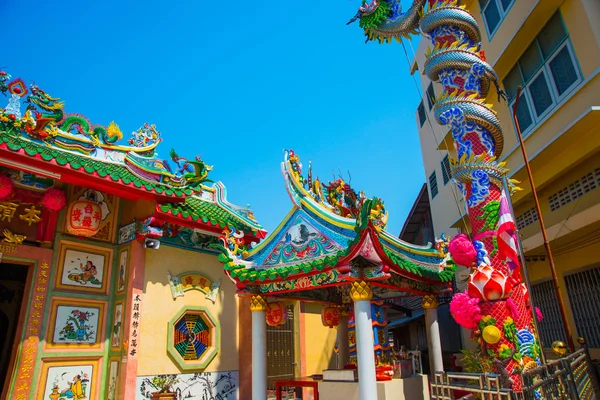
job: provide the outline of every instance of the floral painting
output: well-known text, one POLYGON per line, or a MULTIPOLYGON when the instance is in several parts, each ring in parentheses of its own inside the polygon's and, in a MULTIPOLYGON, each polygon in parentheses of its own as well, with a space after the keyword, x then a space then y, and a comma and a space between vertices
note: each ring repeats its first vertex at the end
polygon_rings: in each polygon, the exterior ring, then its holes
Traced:
POLYGON ((108 383, 107 400, 116 400, 117 388, 118 372, 119 362, 116 360, 111 360, 109 370, 108 383))
POLYGON ((125 291, 126 283, 127 270, 128 258, 128 252, 129 251, 125 250, 120 253, 119 260, 118 278, 117 285, 117 292, 121 292, 125 291))
POLYGON ((81 307, 66 305, 60 305, 57 309, 55 326, 53 340, 53 344, 68 343, 96 343, 98 326, 98 321, 100 310, 96 308, 81 307))
POLYGON ((123 311, 123 303, 121 302, 115 305, 114 317, 113 322, 113 326, 111 334, 111 347, 115 348, 119 348, 121 344, 121 338, 123 311))
POLYGON ((62 267, 61 284, 67 286, 82 288, 102 289, 103 285, 105 264, 106 259, 104 255, 72 249, 66 249, 62 267))
POLYGON ((44 391, 44 400, 71 400, 92 399, 90 387, 94 369, 93 365, 75 365, 71 366, 52 366, 48 368, 44 391))

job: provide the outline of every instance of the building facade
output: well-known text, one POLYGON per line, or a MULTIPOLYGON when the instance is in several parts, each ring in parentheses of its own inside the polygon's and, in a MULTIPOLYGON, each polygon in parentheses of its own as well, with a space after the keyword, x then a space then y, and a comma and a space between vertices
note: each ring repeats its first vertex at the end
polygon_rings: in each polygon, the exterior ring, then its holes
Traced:
MULTIPOLYGON (((247 333, 251 318, 250 301, 239 297, 236 285, 225 275, 216 245, 224 231, 245 237, 239 245, 250 246, 267 236, 249 209, 228 203, 224 184, 208 181, 211 168, 200 159, 185 159, 172 150, 167 161, 156 153, 162 137, 156 127, 147 123, 125 139, 117 124, 93 125, 81 114, 65 114, 63 103, 34 84, 28 85, 0 70, 0 91, 9 96, 8 104, 0 113, 0 397, 20 400, 99 399, 157 399, 161 390, 169 387, 173 393, 159 398, 245 399, 251 397, 251 341, 247 333)), ((267 334, 271 377, 319 373, 335 362, 335 332, 322 324, 320 306, 290 304, 292 333, 285 336, 276 331, 267 334)))
MULTIPOLYGON (((533 299, 544 315, 539 329, 543 346, 547 349, 554 340, 566 339, 552 285, 550 269, 545 255, 539 223, 514 124, 512 111, 519 85, 523 88, 517 112, 518 121, 522 131, 554 256, 559 282, 573 335, 585 337, 595 356, 600 355, 600 308, 593 306, 599 302, 600 272, 599 234, 600 224, 600 80, 597 75, 600 71, 600 3, 593 0, 480 0, 462 2, 473 14, 480 26, 484 28, 482 43, 488 63, 493 66, 509 101, 498 104, 496 91, 491 89, 487 101, 493 104, 503 125, 505 140, 504 150, 500 158, 510 170, 509 177, 518 180, 522 189, 513 196, 514 210, 524 249, 528 274, 532 285, 533 299)), ((441 93, 441 87, 429 81, 424 73, 425 52, 430 45, 429 40, 420 40, 410 71, 419 78, 423 97, 416 114, 430 199, 434 234, 445 232, 452 236, 467 229, 469 225, 462 196, 450 182, 449 159, 454 157, 451 134, 435 122, 431 110, 434 98, 441 93)), ((459 288, 464 280, 457 272, 459 288)))

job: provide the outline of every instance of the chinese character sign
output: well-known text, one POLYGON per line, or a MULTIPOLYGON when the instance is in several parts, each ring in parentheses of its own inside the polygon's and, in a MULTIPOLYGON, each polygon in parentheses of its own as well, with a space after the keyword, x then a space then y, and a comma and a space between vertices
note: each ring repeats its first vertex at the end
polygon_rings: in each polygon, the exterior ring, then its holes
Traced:
POLYGON ((131 306, 131 324, 129 334, 129 344, 127 348, 127 356, 130 358, 137 358, 138 354, 138 351, 141 313, 141 294, 133 294, 131 306))
POLYGON ((71 234, 79 236, 88 237, 94 236, 98 231, 100 227, 102 210, 98 204, 90 200, 76 200, 69 207, 67 215, 67 231, 71 234))

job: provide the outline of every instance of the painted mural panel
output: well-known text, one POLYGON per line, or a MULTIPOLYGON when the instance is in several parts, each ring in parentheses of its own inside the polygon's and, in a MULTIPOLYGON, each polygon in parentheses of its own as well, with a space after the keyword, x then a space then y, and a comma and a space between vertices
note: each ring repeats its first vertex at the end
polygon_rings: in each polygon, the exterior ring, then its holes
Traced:
POLYGON ((93 292, 105 292, 110 275, 110 263, 112 251, 100 247, 80 246, 64 242, 61 245, 56 284, 56 288, 63 289, 93 292))
POLYGON ((94 380, 98 365, 98 361, 84 361, 80 362, 74 361, 68 362, 57 362, 45 363, 43 368, 42 379, 43 390, 38 393, 38 400, 86 399, 87 400, 92 400, 96 399, 95 386, 94 380))
POLYGON ((70 348, 83 345, 91 347, 99 348, 102 342, 104 313, 106 303, 99 301, 64 298, 55 298, 52 300, 50 320, 48 326, 48 339, 45 344, 49 348, 70 348))
POLYGON ((117 302, 115 306, 113 317, 113 324, 111 332, 111 347, 114 349, 119 349, 121 345, 122 331, 123 307, 123 302, 117 302))
POLYGON ((156 385, 160 380, 160 378, 170 378, 174 379, 175 383, 172 387, 172 391, 176 393, 175 399, 222 400, 237 400, 239 397, 238 386, 239 388, 239 371, 226 371, 224 372, 210 372, 183 374, 164 376, 166 375, 150 376, 138 376, 136 383, 137 387, 136 394, 136 400, 142 400, 151 399, 152 393, 160 390, 156 385))
POLYGON ((119 363, 118 359, 111 359, 109 369, 108 379, 107 400, 115 400, 117 395, 118 373, 119 367, 119 363))
POLYGON ((119 256, 119 264, 117 283, 117 294, 121 294, 125 292, 126 286, 126 281, 129 258, 128 259, 129 251, 127 250, 122 250, 119 256))
POLYGON ((65 343, 95 343, 98 335, 98 322, 100 310, 96 308, 83 307, 66 305, 62 305, 57 308, 54 334, 52 339, 54 344, 65 343))

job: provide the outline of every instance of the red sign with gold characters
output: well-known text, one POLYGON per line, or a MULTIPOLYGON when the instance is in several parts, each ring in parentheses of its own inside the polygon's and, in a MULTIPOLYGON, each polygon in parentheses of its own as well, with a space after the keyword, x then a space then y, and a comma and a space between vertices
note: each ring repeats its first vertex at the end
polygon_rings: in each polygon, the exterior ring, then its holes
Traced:
POLYGON ((18 363, 17 379, 14 388, 13 399, 18 400, 28 400, 31 387, 33 373, 35 368, 35 364, 39 341, 47 293, 49 273, 49 266, 47 262, 42 262, 39 267, 34 285, 29 318, 24 328, 24 338, 20 355, 20 359, 18 363))
POLYGON ((280 301, 275 302, 271 302, 267 304, 266 317, 266 321, 267 325, 277 327, 282 326, 287 320, 287 308, 284 302, 280 301))
POLYGON ((100 207, 97 203, 90 200, 76 200, 69 207, 67 215, 67 231, 71 234, 84 237, 92 237, 98 232, 102 218, 102 211, 100 207))

